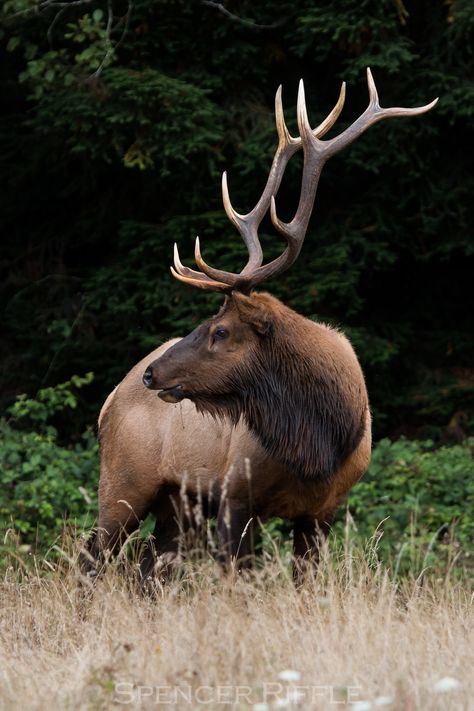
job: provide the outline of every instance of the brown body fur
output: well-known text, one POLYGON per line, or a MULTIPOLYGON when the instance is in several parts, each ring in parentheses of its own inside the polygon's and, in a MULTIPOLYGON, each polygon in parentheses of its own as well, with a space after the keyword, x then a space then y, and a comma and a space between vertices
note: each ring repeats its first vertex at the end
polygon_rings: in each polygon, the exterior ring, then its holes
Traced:
MULTIPOLYGON (((170 505, 170 496, 183 489, 193 498, 213 499, 217 509, 222 488, 226 489, 226 506, 241 519, 236 528, 241 531, 251 516, 263 520, 277 516, 295 521, 295 551, 302 553, 302 543, 297 541, 297 524, 302 522, 302 536, 310 538, 313 525, 327 529, 340 502, 367 469, 371 448, 371 422, 364 379, 356 357, 347 339, 338 331, 303 318, 267 294, 235 295, 231 297, 218 315, 184 339, 167 342, 136 365, 107 399, 100 414, 101 463, 99 528, 102 533, 95 542, 96 552, 117 542, 121 531, 130 531, 151 511, 157 515, 156 539, 158 552, 175 552, 176 527, 173 523, 176 513, 170 505), (301 453, 312 452, 311 431, 318 437, 318 406, 309 401, 320 393, 326 398, 328 381, 336 392, 335 415, 354 424, 348 439, 351 449, 331 472, 323 467, 312 475, 298 459, 301 453), (244 408, 238 377, 248 379, 255 359, 270 351, 278 349, 288 366, 285 373, 266 373, 278 384, 281 378, 289 378, 301 397, 297 403, 276 402, 275 392, 267 393, 268 404, 254 423, 248 421, 253 417, 251 403, 244 408), (171 369, 192 379, 197 364, 193 384, 187 381, 187 398, 175 404, 163 401, 143 386, 142 375, 151 361, 155 373, 171 369), (285 415, 287 429, 296 419, 301 435, 299 446, 285 439, 284 423, 277 423, 279 411, 285 415), (212 332, 218 324, 232 330, 224 349, 212 341, 212 332), (277 425, 275 447, 258 428, 272 429, 272 423, 277 425), (285 457, 284 447, 292 451, 285 457), (199 329, 207 331, 202 338, 199 329), (211 391, 218 397, 213 402, 211 391)), ((165 373, 171 384, 176 374, 165 373)), ((151 564, 149 560, 145 565, 146 574, 151 564)), ((228 542, 235 555, 235 546, 228 542)), ((219 516, 223 517, 221 501, 219 516)))

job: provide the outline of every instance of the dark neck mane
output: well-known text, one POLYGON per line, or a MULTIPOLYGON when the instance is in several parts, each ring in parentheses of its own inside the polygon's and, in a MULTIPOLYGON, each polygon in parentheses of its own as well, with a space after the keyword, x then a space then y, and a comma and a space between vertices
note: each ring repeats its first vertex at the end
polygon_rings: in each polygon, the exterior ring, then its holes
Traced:
MULTIPOLYGON (((225 394, 194 400, 198 409, 215 415, 229 417, 235 424, 242 417, 269 455, 299 476, 306 479, 328 481, 360 443, 364 430, 367 402, 362 373, 359 382, 354 383, 354 365, 328 348, 324 348, 324 337, 319 344, 317 336, 328 332, 324 327, 307 320, 288 309, 292 319, 284 318, 276 324, 271 335, 264 337, 248 362, 236 367, 225 383, 225 394)), ((338 337, 333 333, 335 351, 338 337)))

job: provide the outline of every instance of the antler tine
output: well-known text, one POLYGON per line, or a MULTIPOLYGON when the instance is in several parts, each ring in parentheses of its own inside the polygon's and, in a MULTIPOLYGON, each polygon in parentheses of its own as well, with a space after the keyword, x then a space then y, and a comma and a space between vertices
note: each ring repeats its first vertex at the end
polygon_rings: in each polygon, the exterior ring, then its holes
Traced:
POLYGON ((174 247, 174 267, 170 267, 171 272, 175 278, 184 283, 190 284, 206 290, 217 291, 229 291, 229 285, 219 281, 210 279, 207 275, 184 266, 181 262, 177 245, 175 242, 174 247))
POLYGON ((244 216, 236 212, 233 207, 231 203, 228 187, 227 178, 227 173, 225 170, 222 175, 222 195, 224 208, 227 215, 229 219, 234 225, 239 230, 242 219, 245 217, 244 216))
POLYGON ((173 276, 178 280, 186 284, 192 285, 207 291, 217 291, 225 293, 229 293, 232 289, 228 285, 217 281, 211 280, 204 281, 200 279, 180 275, 173 267, 170 267, 170 270, 173 276))
POLYGON ((204 281, 208 281, 208 277, 201 272, 196 271, 185 266, 181 263, 179 255, 178 248, 177 244, 175 242, 174 247, 174 268, 177 273, 184 277, 190 277, 204 281))
POLYGON ((298 141, 298 138, 293 138, 289 132, 284 117, 282 98, 282 86, 279 84, 275 97, 275 120, 279 141, 279 145, 283 150, 287 144, 293 143, 298 141))
POLYGON ((393 107, 389 108, 382 108, 379 103, 378 95, 375 83, 369 66, 367 69, 367 81, 369 93, 369 103, 367 108, 347 129, 337 136, 325 142, 325 150, 329 157, 340 151, 351 143, 370 127, 379 121, 391 117, 403 117, 419 115, 428 111, 436 105, 438 98, 426 105, 414 108, 393 107))
POLYGON ((379 100, 378 98, 378 94, 375 83, 370 67, 367 67, 366 71, 368 88, 369 94, 369 105, 374 106, 380 108, 379 100))
POLYGON ((247 264, 244 269, 250 269, 261 265, 263 260, 263 254, 258 237, 258 225, 255 221, 250 219, 251 213, 244 215, 237 213, 232 206, 230 199, 227 180, 227 173, 225 170, 222 177, 222 194, 223 202, 226 213, 231 221, 238 229, 248 249, 249 257, 247 264))
POLYGON ((297 119, 298 127, 302 141, 306 138, 308 134, 312 133, 308 117, 305 96, 304 84, 303 79, 300 79, 298 91, 297 104, 297 119))
POLYGON ((320 138, 330 130, 337 120, 344 106, 346 94, 346 82, 342 82, 339 96, 336 104, 330 113, 317 128, 313 130, 313 135, 318 138, 320 138))
POLYGON ((173 256, 174 268, 177 273, 183 276, 193 276, 197 278, 198 276, 202 278, 204 275, 183 265, 180 260, 178 248, 177 243, 174 243, 174 249, 173 256))
POLYGON ((207 264, 202 257, 200 249, 200 242, 199 237, 196 237, 195 246, 195 260, 198 267, 208 279, 227 284, 227 288, 230 289, 236 284, 240 275, 213 268, 207 264))

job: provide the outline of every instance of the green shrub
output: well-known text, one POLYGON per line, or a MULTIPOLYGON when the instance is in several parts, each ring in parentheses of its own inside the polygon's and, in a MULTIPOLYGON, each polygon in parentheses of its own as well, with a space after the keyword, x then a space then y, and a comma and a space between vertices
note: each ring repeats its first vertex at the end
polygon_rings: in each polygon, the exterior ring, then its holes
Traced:
MULTIPOLYGON (((402 438, 394 443, 385 438, 375 446, 369 471, 363 479, 351 492, 348 503, 357 531, 357 536, 368 540, 377 529, 378 549, 383 558, 396 560, 399 567, 420 570, 425 565, 457 562, 467 566, 474 551, 474 477, 473 438, 458 445, 434 449, 432 441, 410 441, 402 438)), ((341 533, 342 525, 341 521, 335 529, 341 533)))
POLYGON ((10 529, 16 533, 14 539, 22 545, 24 551, 33 548, 43 551, 53 544, 66 528, 75 531, 93 525, 97 509, 98 447, 94 433, 88 429, 77 443, 65 446, 60 443, 58 429, 50 423, 52 417, 57 418, 67 408, 77 408, 77 397, 73 391, 92 382, 92 373, 83 377, 73 376, 68 382, 40 390, 33 400, 21 394, 8 411, 10 417, 0 419, 0 467, 2 483, 0 491, 0 525, 1 541, 8 550, 10 537, 5 533, 10 529))

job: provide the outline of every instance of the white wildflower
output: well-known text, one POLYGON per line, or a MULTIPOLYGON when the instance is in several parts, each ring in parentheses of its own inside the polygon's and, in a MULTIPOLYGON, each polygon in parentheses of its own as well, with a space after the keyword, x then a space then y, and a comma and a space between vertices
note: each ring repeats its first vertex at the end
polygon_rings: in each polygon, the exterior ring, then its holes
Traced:
POLYGON ((301 673, 295 670, 288 669, 282 671, 278 674, 278 678, 282 681, 291 682, 299 681, 301 678, 301 673))
POLYGON ((437 693, 443 693, 453 691, 461 688, 462 685, 460 681, 452 677, 447 676, 440 679, 435 683, 433 687, 433 691, 437 693))
POLYGON ((351 711, 370 711, 373 707, 372 703, 369 701, 362 700, 354 702, 353 702, 350 707, 351 711))

